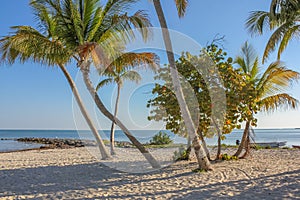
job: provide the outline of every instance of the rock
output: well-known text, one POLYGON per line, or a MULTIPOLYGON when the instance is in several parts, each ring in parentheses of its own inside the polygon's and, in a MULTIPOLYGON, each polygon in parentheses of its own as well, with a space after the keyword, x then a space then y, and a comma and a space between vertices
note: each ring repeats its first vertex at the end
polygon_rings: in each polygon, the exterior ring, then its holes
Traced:
POLYGON ((46 147, 55 148, 65 148, 80 147, 84 147, 84 145, 82 141, 78 139, 60 139, 54 138, 56 139, 50 138, 20 138, 16 140, 20 142, 25 142, 38 143, 45 144, 48 146, 46 147))

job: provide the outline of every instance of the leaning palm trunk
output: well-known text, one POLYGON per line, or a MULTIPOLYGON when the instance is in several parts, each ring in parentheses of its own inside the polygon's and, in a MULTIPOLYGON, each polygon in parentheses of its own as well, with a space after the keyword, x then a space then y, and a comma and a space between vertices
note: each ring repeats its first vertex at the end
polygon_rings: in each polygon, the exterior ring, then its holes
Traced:
MULTIPOLYGON (((113 121, 111 127, 110 139, 111 151, 111 155, 115 155, 116 154, 114 146, 114 142, 115 124, 113 121)), ((119 83, 117 86, 117 95, 115 105, 114 118, 118 117, 117 116, 118 111, 118 107, 120 95, 120 91, 121 87, 119 83)))
POLYGON ((162 28, 162 32, 167 53, 168 60, 170 65, 170 71, 172 79, 172 82, 174 86, 175 94, 179 104, 183 119, 186 125, 187 131, 193 142, 193 146, 198 162, 199 168, 205 170, 212 170, 210 163, 204 150, 196 133, 196 129, 193 122, 183 94, 182 89, 180 84, 178 72, 175 65, 175 60, 170 37, 166 21, 161 5, 160 0, 153 0, 156 12, 159 19, 160 24, 162 28))
POLYGON ((248 136, 246 140, 245 147, 245 151, 243 155, 242 154, 241 158, 246 158, 250 153, 250 147, 251 149, 250 142, 250 136, 248 132, 248 136))
POLYGON ((189 136, 187 142, 186 155, 187 155, 186 158, 188 161, 190 159, 190 155, 192 148, 192 142, 190 137, 189 136))
POLYGON ((100 136, 88 113, 84 106, 78 91, 76 86, 72 78, 64 66, 65 65, 59 65, 60 68, 64 74, 72 90, 74 96, 82 114, 84 117, 96 140, 97 144, 98 147, 101 153, 102 159, 109 159, 110 157, 100 136))
POLYGON ((205 151, 207 157, 210 162, 211 160, 210 153, 205 140, 203 134, 201 130, 198 130, 198 132, 201 142, 202 140, 203 147, 205 151))
POLYGON ((247 137, 245 142, 245 146, 244 149, 245 147, 245 151, 244 154, 240 157, 242 158, 246 158, 250 153, 251 144, 250 143, 250 125, 249 125, 247 137))
POLYGON ((87 63, 85 67, 81 67, 81 70, 85 84, 90 94, 93 98, 98 109, 110 120, 118 126, 119 126, 124 133, 132 143, 140 151, 150 164, 153 168, 160 168, 161 166, 148 150, 135 138, 120 120, 112 115, 106 108, 100 99, 94 87, 89 78, 89 63, 88 65, 87 63))
POLYGON ((234 155, 235 156, 239 157, 239 156, 245 147, 246 147, 248 141, 250 143, 249 139, 249 135, 250 121, 247 121, 246 124, 242 138, 242 140, 238 148, 238 149, 234 155))

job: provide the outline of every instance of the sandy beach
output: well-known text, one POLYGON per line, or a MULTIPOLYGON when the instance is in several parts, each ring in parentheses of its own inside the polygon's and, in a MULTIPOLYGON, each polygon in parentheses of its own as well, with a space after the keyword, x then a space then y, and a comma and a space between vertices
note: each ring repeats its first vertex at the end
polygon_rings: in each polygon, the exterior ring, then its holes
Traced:
MULTIPOLYGON (((300 199, 300 150, 273 149, 252 151, 252 157, 243 160, 218 162, 213 164, 214 171, 205 173, 193 173, 193 169, 198 168, 195 160, 175 163, 157 171, 136 174, 119 171, 108 167, 110 163, 119 163, 117 159, 113 162, 104 164, 100 162, 85 148, 73 148, 71 149, 59 149, 35 150, 0 154, 0 199, 215 199, 219 198, 226 199, 300 199)), ((161 162, 167 163, 167 160, 161 162)))

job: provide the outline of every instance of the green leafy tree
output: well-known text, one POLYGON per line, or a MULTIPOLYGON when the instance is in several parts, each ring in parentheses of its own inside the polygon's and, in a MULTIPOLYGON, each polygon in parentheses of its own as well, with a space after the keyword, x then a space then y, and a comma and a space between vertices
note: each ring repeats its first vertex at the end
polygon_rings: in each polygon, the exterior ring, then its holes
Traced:
MULTIPOLYGON (((129 68, 137 67, 136 65, 132 65, 136 60, 137 64, 144 61, 147 63, 150 63, 150 68, 155 71, 158 64, 158 58, 155 54, 151 53, 143 52, 145 53, 126 53, 122 55, 113 62, 110 65, 103 73, 107 78, 104 79, 97 84, 96 90, 98 90, 102 87, 108 84, 112 84, 113 83, 117 85, 117 95, 115 105, 114 116, 116 119, 117 115, 121 89, 123 87, 124 81, 128 80, 129 81, 134 81, 138 84, 141 79, 141 75, 136 71, 129 68)), ((111 154, 114 155, 116 154, 114 146, 114 141, 115 123, 112 123, 111 128, 110 138, 111 154)))
POLYGON ((300 0, 272 0, 271 2, 269 11, 253 11, 250 15, 246 23, 246 25, 250 33, 254 35, 260 35, 264 34, 265 30, 273 31, 271 36, 266 46, 263 57, 263 62, 268 58, 269 54, 275 50, 278 45, 278 51, 277 56, 279 61, 282 53, 286 48, 288 44, 292 38, 297 38, 300 32, 300 26, 299 22, 300 16, 300 0))
MULTIPOLYGON (((255 121, 245 105, 252 101, 254 91, 246 88, 253 88, 250 83, 247 84, 245 75, 241 74, 239 70, 235 70, 232 65, 232 58, 226 58, 227 53, 216 45, 212 44, 202 51, 199 56, 193 56, 188 53, 182 55, 176 63, 178 71, 182 76, 183 79, 188 81, 189 85, 192 89, 190 92, 194 93, 198 102, 188 101, 193 105, 188 105, 195 111, 191 114, 199 115, 198 120, 199 127, 197 133, 202 141, 205 142, 204 137, 211 137, 217 135, 219 139, 219 148, 218 155, 220 154, 221 140, 235 128, 240 128, 240 124, 244 121, 250 118, 255 121), (213 102, 211 96, 218 99, 218 94, 211 95, 211 92, 216 91, 216 87, 225 89, 226 99, 226 113, 220 113, 223 115, 215 119, 211 108, 220 106, 218 102, 213 102), (217 71, 208 75, 205 71, 199 73, 195 67, 195 64, 200 65, 207 62, 207 54, 217 67, 217 71), (219 118, 224 119, 219 122, 215 121, 219 118), (219 80, 217 74, 221 77, 222 81, 219 80), (215 126, 215 129, 211 130, 211 126, 215 126)), ((157 84, 152 92, 156 97, 148 101, 148 106, 152 108, 151 115, 148 119, 157 121, 162 120, 166 122, 166 128, 171 131, 184 137, 188 137, 187 131, 183 122, 175 95, 172 89, 169 72, 167 68, 162 68, 156 79, 164 80, 165 84, 157 84)), ((252 110, 258 109, 257 105, 253 104, 252 110)), ((207 149, 205 143, 203 148, 207 149)), ((188 87, 183 87, 184 91, 188 87)))
MULTIPOLYGON (((239 69, 243 71, 248 77, 247 82, 253 84, 255 88, 255 101, 260 107, 259 111, 271 112, 276 110, 280 108, 290 108, 295 109, 299 102, 295 98, 284 92, 290 87, 292 83, 300 78, 300 74, 298 72, 288 69, 282 62, 278 61, 274 62, 269 65, 265 71, 262 71, 262 69, 259 65, 259 60, 257 55, 253 47, 246 42, 242 48, 241 55, 235 59, 235 63, 239 65, 239 69)), ((246 120, 246 124, 241 143, 235 155, 235 156, 239 156, 243 149, 246 148, 246 153, 241 157, 245 157, 248 155, 250 146, 249 131, 250 126, 256 124, 256 121, 251 120, 251 119, 246 120)), ((250 109, 252 115, 258 113, 250 109)), ((246 106, 250 106, 255 102, 251 102, 246 106)))

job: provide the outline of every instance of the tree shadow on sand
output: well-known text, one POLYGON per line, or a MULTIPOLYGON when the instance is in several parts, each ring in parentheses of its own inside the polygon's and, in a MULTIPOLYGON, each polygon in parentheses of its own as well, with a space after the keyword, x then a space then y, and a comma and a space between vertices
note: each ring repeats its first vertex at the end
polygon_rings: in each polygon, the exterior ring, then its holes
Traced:
POLYGON ((173 199, 213 199, 217 198, 246 199, 264 199, 269 198, 273 199, 292 198, 299 197, 300 191, 300 170, 296 170, 268 176, 263 176, 258 178, 246 179, 235 181, 227 181, 210 184, 202 181, 198 184, 182 185, 175 184, 175 179, 179 178, 188 179, 192 179, 196 176, 202 176, 202 174, 196 174, 192 172, 176 173, 178 165, 173 166, 157 171, 144 174, 130 174, 117 171, 99 163, 92 163, 88 164, 84 164, 64 166, 53 166, 6 170, 0 170, 0 197, 11 197, 41 194, 49 198, 56 198, 65 197, 70 198, 75 197, 87 199, 100 198, 119 199, 126 198, 131 199, 145 197, 152 198, 168 196, 173 199), (123 187, 130 188, 132 184, 141 188, 139 192, 126 192, 123 187), (165 190, 156 191, 153 185, 154 182, 161 185, 165 190), (151 190, 142 191, 145 187, 151 190), (167 174, 167 176, 162 176, 162 174, 167 174), (105 196, 104 192, 108 192, 105 196))

